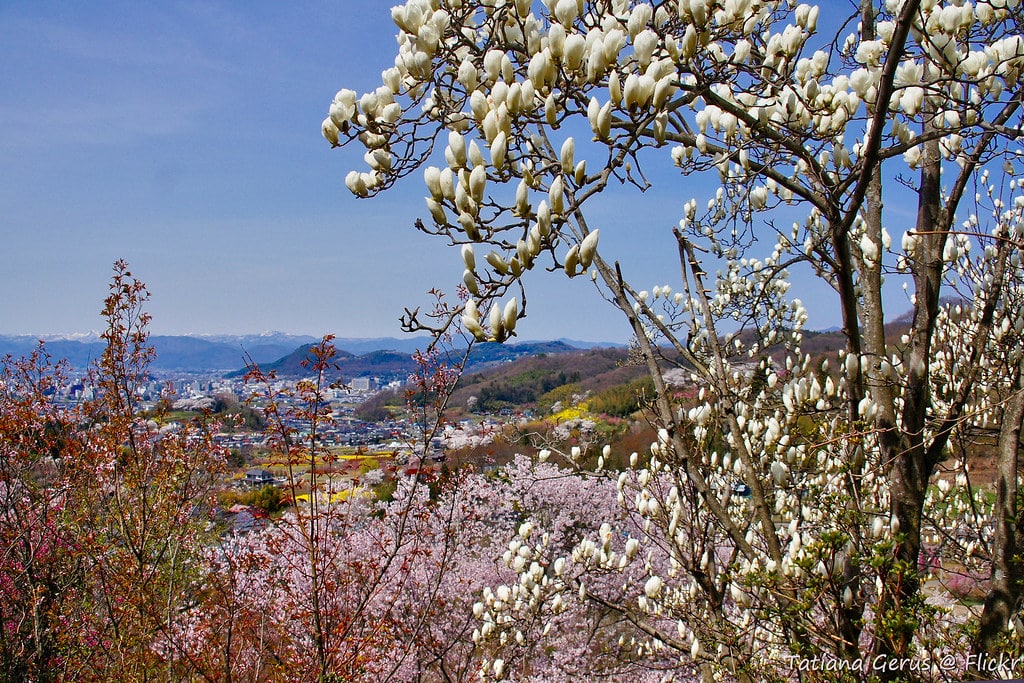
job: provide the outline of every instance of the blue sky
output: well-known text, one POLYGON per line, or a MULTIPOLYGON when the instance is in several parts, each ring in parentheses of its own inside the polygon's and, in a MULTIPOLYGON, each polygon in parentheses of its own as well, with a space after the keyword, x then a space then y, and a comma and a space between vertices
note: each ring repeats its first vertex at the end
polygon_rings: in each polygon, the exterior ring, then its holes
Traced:
MULTIPOLYGON (((265 330, 346 336, 397 336, 403 306, 430 305, 426 290, 436 286, 453 292, 462 268, 458 252, 415 232, 411 223, 426 212, 418 175, 381 199, 357 201, 344 188, 345 172, 362 164, 359 150, 331 151, 318 130, 334 92, 344 86, 361 92, 380 84, 379 72, 392 64, 396 48, 389 0, 356 2, 49 2, 32 0, 0 3, 0 260, 0 334, 46 334, 96 329, 113 261, 123 257, 151 290, 154 333, 254 333, 265 330)), ((602 253, 620 255, 626 271, 658 277, 640 288, 673 283, 674 258, 668 231, 686 197, 674 186, 623 202, 620 195, 602 202, 592 221, 602 229, 602 253)), ((528 318, 520 323, 520 337, 624 341, 629 335, 624 321, 584 283, 539 273, 533 277, 528 318)), ((808 301, 814 328, 835 325, 834 312, 808 301)))

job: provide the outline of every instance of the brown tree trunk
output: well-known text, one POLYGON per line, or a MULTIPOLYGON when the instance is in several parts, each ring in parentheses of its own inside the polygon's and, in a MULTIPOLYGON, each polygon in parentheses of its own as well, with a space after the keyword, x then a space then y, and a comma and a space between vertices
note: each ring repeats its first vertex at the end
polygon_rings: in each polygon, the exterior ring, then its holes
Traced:
POLYGON ((1019 606, 1024 588, 1024 567, 1018 554, 1023 540, 1024 528, 1018 518, 1017 500, 1018 488, 1017 481, 1022 421, 1024 417, 1024 378, 1019 367, 1013 393, 1005 405, 999 435, 997 454, 996 504, 991 585, 980 620, 979 631, 974 647, 975 653, 995 653, 999 638, 1005 631, 1008 622, 1019 606))
MULTIPOLYGON (((932 338, 938 315, 943 263, 943 251, 948 232, 940 229, 942 212, 941 183, 941 155, 937 138, 922 144, 923 153, 917 222, 920 246, 915 255, 913 267, 916 298, 907 361, 909 366, 903 396, 901 435, 882 433, 879 443, 883 462, 891 462, 891 516, 898 526, 891 565, 883 578, 884 588, 878 604, 879 622, 887 625, 880 629, 875 642, 873 656, 899 661, 909 656, 911 643, 917 628, 921 600, 918 564, 920 551, 922 511, 928 482, 936 463, 930 457, 923 437, 928 407, 931 403, 929 368, 932 338)), ((934 125, 926 121, 925 132, 934 125)))

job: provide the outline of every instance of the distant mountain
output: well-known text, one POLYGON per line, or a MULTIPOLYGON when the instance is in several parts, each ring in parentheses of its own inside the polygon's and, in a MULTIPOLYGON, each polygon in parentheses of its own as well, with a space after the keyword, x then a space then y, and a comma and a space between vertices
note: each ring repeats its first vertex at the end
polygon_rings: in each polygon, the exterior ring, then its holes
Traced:
MULTIPOLYGON (((194 372, 244 374, 243 367, 251 360, 284 376, 299 376, 306 373, 301 364, 318 338, 309 336, 270 332, 250 335, 157 335, 149 338, 157 353, 152 369, 159 372, 194 372)), ((336 338, 334 342, 338 352, 337 362, 342 365, 341 375, 348 379, 361 376, 404 377, 416 369, 411 354, 428 346, 429 338, 421 336, 406 338, 383 337, 373 338, 336 338)), ((480 343, 475 345, 469 362, 470 368, 479 368, 540 354, 555 354, 597 346, 593 343, 560 340, 511 343, 480 343)), ((97 332, 42 337, 50 354, 56 359, 66 359, 75 369, 83 370, 102 355, 105 345, 97 332)), ((41 338, 29 335, 0 335, 0 357, 9 354, 15 357, 28 355, 41 338)))
MULTIPOLYGON (((332 361, 337 367, 337 372, 328 373, 333 376, 339 374, 345 380, 366 375, 384 377, 407 376, 416 366, 410 354, 384 350, 378 350, 362 355, 357 355, 342 349, 338 349, 332 361)), ((261 370, 274 372, 280 377, 298 377, 310 374, 306 366, 313 360, 310 350, 315 346, 307 343, 284 356, 271 362, 260 363, 261 370)), ((241 369, 228 374, 228 378, 243 376, 247 370, 241 369)))
POLYGON ((11 336, 0 336, 0 356, 10 355, 16 358, 28 355, 35 349, 40 341, 45 341, 45 348, 55 361, 65 359, 75 368, 83 369, 102 354, 105 344, 101 341, 88 341, 91 337, 86 335, 82 336, 82 341, 73 341, 58 337, 47 339, 27 335, 11 336))
MULTIPOLYGON (((422 335, 400 338, 389 337, 367 338, 335 338, 334 343, 336 348, 348 351, 356 355, 360 355, 379 350, 387 350, 410 354, 426 348, 432 339, 428 336, 422 335)), ((536 341, 521 341, 514 344, 477 344, 476 349, 483 349, 489 346, 507 349, 501 353, 506 357, 520 355, 530 349, 530 353, 543 352, 542 345, 559 343, 575 349, 583 349, 625 346, 608 342, 589 342, 561 338, 553 342, 548 340, 536 341), (514 347, 520 347, 519 351, 506 351, 514 347)), ((560 352, 563 347, 552 347, 549 352, 560 352)))
MULTIPOLYGON (((157 353, 151 369, 159 371, 212 372, 230 371, 244 365, 249 357, 257 363, 271 362, 294 350, 297 343, 309 343, 313 337, 295 337, 295 344, 284 338, 269 338, 257 335, 242 337, 221 336, 219 340, 196 336, 151 336, 150 341, 157 353)), ((82 370, 102 355, 106 344, 95 335, 67 335, 71 338, 53 336, 43 339, 46 349, 54 359, 66 359, 74 368, 82 370)), ((13 336, 0 336, 0 355, 25 356, 40 342, 39 338, 25 335, 13 336)))
MULTIPOLYGON (((627 348, 629 344, 603 341, 601 342, 588 341, 565 338, 560 338, 555 341, 565 344, 573 348, 578 349, 585 350, 601 348, 627 348)), ((551 343, 549 342, 525 341, 519 343, 551 343)))
POLYGON ((216 342, 197 337, 179 336, 153 336, 150 340, 157 352, 153 369, 187 371, 207 371, 226 370, 237 367, 240 361, 245 364, 246 353, 257 362, 262 362, 277 355, 283 347, 279 345, 245 347, 240 343, 216 342))
POLYGON ((388 337, 366 338, 335 338, 334 343, 336 348, 345 350, 356 355, 362 355, 373 351, 386 350, 410 354, 427 347, 430 341, 430 337, 424 336, 401 338, 388 337))
POLYGON ((268 331, 257 334, 234 335, 224 334, 212 334, 182 335, 210 341, 238 345, 245 347, 274 346, 286 347, 290 350, 302 344, 316 343, 320 338, 309 335, 296 335, 275 331, 268 331))
MULTIPOLYGON (((337 372, 345 382, 353 378, 370 376, 391 379, 403 379, 416 370, 417 366, 412 354, 391 350, 377 350, 358 355, 339 349, 333 361, 337 367, 337 372)), ((481 343, 474 346, 467 367, 475 369, 511 362, 524 357, 566 353, 577 349, 561 341, 549 342, 526 342, 515 344, 481 343)), ((280 377, 296 377, 310 374, 304 364, 312 360, 310 353, 313 344, 306 344, 279 359, 268 363, 260 363, 263 371, 273 371, 280 377)), ((226 376, 233 377, 244 375, 246 371, 240 369, 226 376)))
POLYGON ((516 343, 499 343, 487 342, 474 345, 467 368, 479 368, 499 363, 508 363, 524 357, 548 354, 559 354, 580 349, 563 341, 528 341, 516 343))

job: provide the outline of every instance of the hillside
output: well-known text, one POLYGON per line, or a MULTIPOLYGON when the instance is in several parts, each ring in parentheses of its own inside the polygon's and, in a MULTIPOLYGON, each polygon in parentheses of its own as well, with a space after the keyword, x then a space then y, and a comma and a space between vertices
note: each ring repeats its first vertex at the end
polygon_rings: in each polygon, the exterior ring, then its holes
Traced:
POLYGON ((523 358, 511 363, 466 374, 460 381, 450 403, 454 406, 465 406, 472 395, 476 397, 479 409, 486 410, 534 403, 546 393, 564 385, 575 385, 580 393, 596 393, 617 385, 625 384, 647 374, 642 366, 624 365, 628 350, 619 348, 599 348, 588 350, 573 350, 555 354, 545 353, 523 358))
MULTIPOLYGON (((613 394, 647 377, 646 367, 627 362, 627 348, 600 348, 588 350, 575 350, 555 355, 538 355, 521 359, 513 363, 469 372, 462 377, 449 403, 456 408, 471 405, 477 410, 490 411, 506 408, 516 409, 531 408, 558 397, 558 387, 571 386, 574 393, 600 397, 613 394)), ((845 338, 841 331, 804 331, 801 349, 819 361, 828 358, 834 363, 838 350, 845 347, 845 338)), ((900 336, 907 331, 907 321, 902 318, 886 326, 886 341, 894 347, 900 345, 900 336)), ((768 349, 768 353, 782 364, 786 347, 780 344, 768 349)), ((668 364, 675 364, 676 354, 664 348, 668 364)), ((748 343, 753 340, 753 334, 743 335, 748 343)))
MULTIPOLYGON (((571 349, 561 342, 543 344, 530 353, 505 361, 476 362, 460 379, 448 405, 455 410, 494 412, 505 410, 548 410, 554 403, 571 399, 573 395, 599 396, 619 392, 646 376, 645 367, 627 363, 628 350, 623 348, 571 349)), ((403 391, 386 391, 373 396, 360 407, 359 412, 366 419, 379 419, 387 407, 405 404, 403 391)), ((524 345, 505 346, 508 352, 519 353, 524 345)), ((488 349, 484 352, 493 358, 498 349, 488 349)), ((635 392, 629 389, 629 399, 635 399, 635 392)))

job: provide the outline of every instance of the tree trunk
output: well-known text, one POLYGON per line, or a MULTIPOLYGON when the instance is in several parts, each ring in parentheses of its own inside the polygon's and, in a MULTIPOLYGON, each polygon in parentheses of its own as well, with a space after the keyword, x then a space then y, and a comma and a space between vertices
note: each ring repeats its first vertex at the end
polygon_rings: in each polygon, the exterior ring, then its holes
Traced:
MULTIPOLYGON (((942 230, 941 157, 938 140, 932 139, 922 145, 923 150, 916 229, 919 234, 920 246, 914 258, 913 269, 916 298, 907 359, 909 367, 904 388, 901 433, 898 439, 882 433, 879 439, 882 461, 892 463, 889 474, 891 483, 891 518, 899 527, 894 533, 895 546, 878 607, 880 627, 874 646, 874 656, 895 660, 907 659, 917 626, 921 600, 918 562, 920 553, 922 512, 928 481, 936 464, 930 457, 924 438, 928 408, 931 403, 929 366, 932 339, 938 315, 943 265, 943 251, 949 231, 942 230)), ((925 123, 925 132, 934 127, 934 123, 925 123)), ((926 104, 926 109, 934 109, 934 104, 926 104)))
POLYGON ((1000 428, 997 455, 996 505, 991 586, 980 620, 978 637, 974 645, 975 654, 993 653, 997 650, 999 637, 1005 632, 1009 620, 1016 611, 1020 603, 1024 586, 1024 570, 1019 553, 1024 531, 1018 517, 1017 501, 1018 487, 1017 483, 1021 430, 1024 417, 1024 378, 1019 367, 1013 394, 1006 403, 1000 428))

